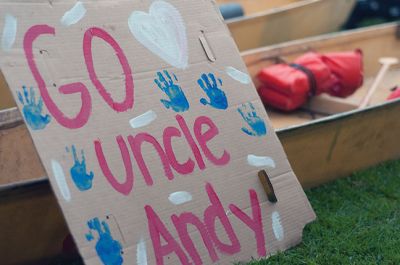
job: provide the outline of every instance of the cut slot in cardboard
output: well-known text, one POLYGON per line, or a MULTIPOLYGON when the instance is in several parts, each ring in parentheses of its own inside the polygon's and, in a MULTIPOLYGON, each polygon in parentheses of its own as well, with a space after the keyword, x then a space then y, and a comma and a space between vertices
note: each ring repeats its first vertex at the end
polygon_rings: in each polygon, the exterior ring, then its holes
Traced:
POLYGON ((265 112, 234 43, 213 1, 185 1, 111 1, 81 2, 69 1, 0 3, 1 27, 3 31, 0 56, 1 69, 22 114, 80 253, 86 264, 227 264, 233 261, 248 260, 252 257, 263 257, 299 243, 304 226, 316 217, 290 166, 265 112), (261 169, 267 172, 279 202, 270 203, 257 174, 261 169), (203 36, 208 50, 216 60, 211 62, 198 36, 203 36))

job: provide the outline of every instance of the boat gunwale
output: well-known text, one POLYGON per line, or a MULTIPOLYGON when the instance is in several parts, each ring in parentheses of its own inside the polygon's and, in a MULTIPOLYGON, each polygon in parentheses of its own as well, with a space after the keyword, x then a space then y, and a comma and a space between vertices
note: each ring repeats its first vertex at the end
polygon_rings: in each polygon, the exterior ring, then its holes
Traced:
POLYGON ((333 121, 343 120, 344 118, 356 116, 358 114, 364 114, 376 110, 394 106, 396 105, 400 105, 400 99, 396 99, 373 105, 365 108, 352 110, 331 115, 313 120, 297 125, 290 126, 283 128, 275 130, 277 134, 281 133, 285 133, 292 132, 296 131, 305 127, 312 127, 332 122, 333 121))
POLYGON ((3 185, 0 185, 0 201, 6 199, 11 196, 14 196, 14 194, 19 194, 22 189, 25 193, 27 189, 32 190, 40 189, 42 185, 49 185, 50 188, 50 182, 48 178, 46 177, 42 177, 35 179, 31 180, 21 181, 3 185))
POLYGON ((247 50, 240 53, 242 58, 255 56, 257 54, 269 52, 278 54, 276 55, 272 55, 267 58, 265 58, 254 60, 249 59, 245 60, 246 64, 251 66, 262 60, 271 59, 275 57, 279 57, 279 53, 281 53, 283 49, 289 49, 289 51, 284 54, 289 55, 294 54, 299 52, 299 48, 302 47, 307 46, 308 44, 321 42, 321 44, 325 41, 333 41, 328 45, 323 47, 335 45, 335 43, 342 42, 350 36, 352 37, 352 41, 355 40, 361 40, 371 38, 368 33, 376 31, 376 36, 384 35, 394 30, 392 28, 399 28, 400 32, 400 21, 397 22, 392 22, 361 28, 331 33, 324 34, 317 36, 310 37, 286 42, 258 48, 247 50))
POLYGON ((292 9, 315 3, 325 1, 323 0, 300 0, 299 2, 291 3, 280 7, 276 7, 262 11, 258 12, 248 15, 244 15, 243 17, 233 18, 225 20, 225 21, 227 25, 231 25, 245 21, 252 19, 262 18, 263 17, 269 15, 286 11, 292 9))

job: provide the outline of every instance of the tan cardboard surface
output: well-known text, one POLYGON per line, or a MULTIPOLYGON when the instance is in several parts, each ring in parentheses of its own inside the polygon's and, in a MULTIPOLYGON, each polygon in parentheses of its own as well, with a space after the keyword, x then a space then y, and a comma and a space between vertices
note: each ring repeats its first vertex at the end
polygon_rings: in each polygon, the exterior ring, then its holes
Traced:
POLYGON ((271 254, 300 242, 303 226, 316 218, 290 166, 249 77, 236 47, 213 2, 209 1, 188 0, 184 1, 0 1, 0 11, 2 35, 0 55, 1 69, 24 117, 71 231, 86 264, 223 264, 271 254), (279 201, 274 204, 269 202, 256 174, 262 169, 267 170, 279 201))

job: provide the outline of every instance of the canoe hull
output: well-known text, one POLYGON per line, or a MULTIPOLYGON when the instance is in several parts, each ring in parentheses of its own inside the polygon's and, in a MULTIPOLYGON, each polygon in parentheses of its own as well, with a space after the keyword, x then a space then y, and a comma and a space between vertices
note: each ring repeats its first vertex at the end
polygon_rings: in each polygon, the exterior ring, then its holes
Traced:
POLYGON ((269 10, 265 12, 242 18, 227 21, 227 25, 240 51, 256 48, 321 34, 337 31, 345 22, 349 16, 355 4, 355 0, 344 1, 330 0, 305 0, 278 8, 269 10))

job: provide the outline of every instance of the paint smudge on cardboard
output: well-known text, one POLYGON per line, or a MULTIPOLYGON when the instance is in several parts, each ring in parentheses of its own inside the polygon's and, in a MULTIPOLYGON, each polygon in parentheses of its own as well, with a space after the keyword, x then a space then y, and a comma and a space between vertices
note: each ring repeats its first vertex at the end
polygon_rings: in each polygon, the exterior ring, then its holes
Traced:
POLYGON ((282 241, 284 238, 284 230, 282 224, 281 225, 280 214, 276 211, 274 211, 271 216, 272 222, 272 226, 275 238, 279 241, 282 241))
POLYGON ((233 67, 230 66, 225 69, 227 74, 232 78, 237 81, 243 84, 249 84, 251 83, 251 79, 249 75, 245 73, 240 71, 237 69, 233 67))
POLYGON ((57 161, 53 159, 51 161, 51 165, 53 173, 55 179, 60 192, 65 201, 69 202, 70 200, 71 202, 71 195, 65 176, 63 169, 60 163, 57 161))
POLYGON ((137 261, 137 265, 147 265, 148 263, 147 257, 146 242, 145 242, 142 237, 137 245, 136 254, 137 261))
POLYGON ((65 26, 69 26, 77 23, 84 17, 87 11, 85 7, 82 2, 78 1, 70 10, 66 11, 60 21, 61 24, 65 26))
POLYGON ((183 204, 192 200, 192 196, 189 192, 183 191, 179 191, 177 192, 171 193, 168 198, 170 202, 176 205, 178 205, 183 204))
POLYGON ((4 19, 4 23, 2 37, 1 41, 2 49, 5 51, 9 51, 12 47, 15 41, 17 32, 17 18, 10 14, 6 14, 4 19))
POLYGON ((148 125, 153 122, 157 118, 157 114, 154 111, 150 110, 134 118, 129 121, 131 127, 134 128, 134 129, 143 127, 148 125))
POLYGON ((275 162, 271 157, 265 156, 248 155, 247 160, 249 165, 256 167, 263 167, 274 168, 276 167, 275 162))

